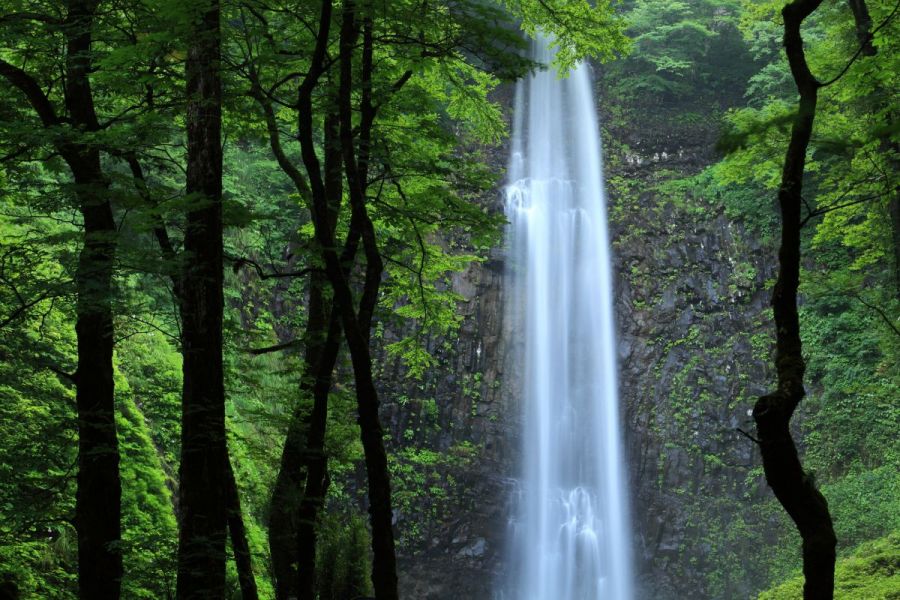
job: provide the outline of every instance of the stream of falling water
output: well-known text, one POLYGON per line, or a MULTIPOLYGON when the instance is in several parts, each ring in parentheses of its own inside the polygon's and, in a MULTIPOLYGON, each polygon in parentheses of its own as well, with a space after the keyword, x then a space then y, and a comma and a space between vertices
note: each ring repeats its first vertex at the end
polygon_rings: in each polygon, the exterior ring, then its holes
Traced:
MULTIPOLYGON (((508 308, 522 375, 519 385, 524 407, 524 466, 511 524, 512 575, 498 596, 511 600, 629 600, 632 596, 630 526, 618 403, 616 346, 612 299, 612 280, 599 130, 588 65, 580 64, 563 80, 553 69, 538 71, 517 86, 507 201, 509 225, 510 302, 508 308)), ((533 42, 533 58, 547 65, 554 54, 544 38, 533 42)))

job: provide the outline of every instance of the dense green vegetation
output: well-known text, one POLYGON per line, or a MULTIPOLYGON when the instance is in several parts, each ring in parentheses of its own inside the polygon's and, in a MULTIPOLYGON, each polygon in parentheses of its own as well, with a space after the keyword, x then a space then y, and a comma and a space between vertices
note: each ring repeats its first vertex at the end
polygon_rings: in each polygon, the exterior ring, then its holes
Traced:
MULTIPOLYGON (((305 445, 316 410, 314 362, 305 352, 326 340, 329 320, 342 306, 324 272, 335 246, 360 246, 342 266, 366 342, 371 328, 372 366, 379 389, 410 389, 388 401, 408 416, 398 436, 375 436, 386 446, 397 550, 409 554, 421 548, 433 524, 448 517, 448 497, 459 484, 453 477, 478 461, 478 447, 458 440, 441 452, 429 443, 440 431, 436 391, 427 376, 454 341, 461 319, 451 279, 499 245, 504 221, 492 197, 503 173, 494 154, 507 136, 502 84, 528 72, 520 32, 551 31, 559 40, 563 65, 585 56, 598 60, 616 222, 638 212, 670 225, 725 214, 741 244, 774 249, 779 235, 775 198, 796 94, 780 46, 780 2, 718 0, 634 0, 620 4, 519 0, 420 3, 394 0, 388 3, 359 2, 350 32, 341 30, 349 2, 336 3, 307 111, 297 104, 298 87, 314 69, 319 3, 254 1, 222 4, 224 297, 223 374, 227 439, 259 598, 276 597, 271 551, 272 499, 292 430, 305 445), (693 141, 709 150, 720 136, 721 161, 702 160, 641 178, 622 170, 656 142, 652 134, 634 142, 626 128, 693 141), (307 150, 319 158, 330 207, 333 248, 322 242, 307 150), (358 201, 345 150, 369 171, 358 201), (367 325, 364 310, 376 254, 383 261, 367 325), (398 364, 410 382, 378 381, 386 369, 398 364), (374 252, 361 228, 355 219, 368 220, 377 242, 374 252), (300 139, 297 122, 309 117, 309 140, 300 139)), ((0 597, 67 599, 78 597, 78 536, 75 519, 79 457, 78 346, 75 324, 92 289, 78 273, 85 241, 116 241, 111 293, 103 296, 112 317, 114 405, 121 486, 121 537, 107 550, 123 558, 122 598, 173 598, 177 578, 183 370, 183 320, 176 287, 192 257, 184 254, 185 215, 206 207, 204 198, 185 194, 187 98, 184 65, 197 9, 182 2, 44 2, 1 0, 0 7, 0 327, 0 597), (99 126, 80 126, 70 103, 72 58, 84 57, 65 43, 85 25, 70 16, 85 5, 94 12, 89 75, 99 126), (67 162, 72 146, 99 156, 102 178, 85 185, 67 162), (110 203, 114 230, 86 238, 85 206, 110 203), (47 120, 31 103, 17 73, 27 73, 59 118, 47 120)), ((900 598, 900 444, 900 200, 897 195, 897 7, 886 0, 868 1, 876 53, 854 56, 861 42, 846 5, 826 2, 805 27, 812 67, 822 80, 839 79, 822 91, 807 171, 800 314, 809 392, 793 422, 807 471, 828 499, 838 538, 837 598, 900 598)), ((328 371, 321 456, 327 457, 323 499, 313 512, 315 598, 336 600, 374 593, 367 465, 373 460, 360 424, 358 360, 338 338, 340 349, 328 371)), ((760 500, 762 468, 753 468, 735 489, 685 490, 696 535, 682 551, 703 558, 706 597, 736 597, 778 584, 759 598, 800 598, 800 544, 787 517, 770 495, 760 500), (733 518, 707 520, 711 506, 733 518)), ((710 349, 703 336, 718 324, 716 314, 680 339, 654 340, 667 352, 688 352, 661 411, 677 433, 666 443, 700 461, 706 474, 730 468, 691 437, 690 421, 703 406, 749 407, 761 383, 747 380, 747 366, 734 365, 735 395, 723 401, 695 371, 705 356, 725 361, 731 346, 748 343, 761 363, 769 360, 774 336, 767 317, 710 349)), ((771 285, 771 266, 752 263, 749 254, 735 258, 721 302, 749 310, 752 292, 771 285)), ((621 275, 646 292, 636 309, 660 303, 661 277, 636 265, 621 275)), ((485 382, 479 372, 458 374, 456 382, 475 415, 485 382)), ((242 598, 233 542, 229 542, 225 590, 228 598, 242 598)), ((665 230, 669 244, 691 244, 692 230, 665 230)), ((309 490, 310 457, 296 471, 309 490)), ((616 244, 649 232, 631 227, 616 244)), ((305 498, 295 481, 294 502, 305 498)))
MULTIPOLYGON (((712 597, 744 597, 757 586, 791 577, 800 569, 799 536, 772 496, 760 496, 761 469, 726 463, 710 446, 734 445, 733 431, 722 429, 712 440, 695 438, 697 414, 721 414, 720 405, 743 414, 764 383, 747 377, 754 365, 730 362, 733 350, 749 343, 757 365, 770 361, 773 337, 768 315, 762 315, 751 327, 728 335, 730 313, 754 310, 753 292, 772 285, 772 263, 760 263, 755 248, 776 248, 780 229, 775 200, 796 95, 781 46, 780 2, 728 4, 703 11, 698 3, 665 3, 654 11, 666 19, 647 20, 646 3, 635 3, 631 30, 639 48, 627 59, 602 68, 602 90, 613 106, 605 105, 612 173, 632 171, 636 162, 655 163, 650 176, 612 176, 614 219, 628 223, 616 245, 625 248, 645 236, 664 240, 650 246, 655 256, 675 252, 691 242, 691 231, 720 227, 719 214, 738 226, 727 232, 738 252, 728 257, 731 273, 726 286, 703 264, 668 273, 654 272, 648 261, 636 261, 624 275, 638 292, 631 305, 645 313, 664 303, 666 290, 688 275, 712 282, 719 299, 681 339, 655 339, 665 356, 680 359, 675 376, 660 372, 665 362, 656 363, 651 382, 672 376, 668 404, 652 420, 673 461, 686 454, 704 471, 702 488, 667 489, 661 461, 658 488, 679 497, 690 533, 684 551, 691 559, 677 562, 703 574, 705 593, 712 597), (707 55, 677 42, 684 30, 734 51, 707 55), (709 366, 729 369, 736 381, 727 400, 715 394, 709 366), (725 125, 718 142, 725 158, 708 168, 703 140, 715 137, 716 121, 725 125), (659 40, 667 58, 689 61, 689 76, 672 79, 672 70, 652 52, 659 40), (660 146, 676 160, 670 165, 647 153, 660 146), (747 474, 744 482, 726 483, 739 471, 747 474), (679 161, 678 146, 695 157, 679 161), (646 87, 637 95, 629 90, 635 83, 646 87), (641 55, 641 43, 650 46, 646 59, 641 55), (708 28, 713 14, 720 26, 708 28), (647 215, 635 224, 634 213, 647 215), (711 68, 710 58, 723 62, 711 68)), ((898 531, 898 449, 900 373, 897 278, 896 112, 895 5, 869 2, 877 54, 859 56, 843 76, 822 91, 808 167, 801 281, 801 323, 807 369, 807 395, 794 422, 807 470, 828 499, 837 534, 839 557, 850 556, 860 544, 898 531)), ((823 82, 840 74, 859 48, 859 38, 845 6, 826 3, 804 28, 812 67, 823 82)), ((896 582, 873 573, 873 597, 891 597, 899 591, 896 582)), ((799 594, 802 578, 788 588, 799 594)))
MULTIPOLYGON (((900 587, 898 579, 898 561, 900 561, 900 542, 896 533, 884 538, 861 545, 852 555, 839 560, 836 571, 835 595, 850 600, 887 599, 896 598, 900 587)), ((759 596, 760 600, 788 600, 802 598, 802 578, 795 578, 759 596)))

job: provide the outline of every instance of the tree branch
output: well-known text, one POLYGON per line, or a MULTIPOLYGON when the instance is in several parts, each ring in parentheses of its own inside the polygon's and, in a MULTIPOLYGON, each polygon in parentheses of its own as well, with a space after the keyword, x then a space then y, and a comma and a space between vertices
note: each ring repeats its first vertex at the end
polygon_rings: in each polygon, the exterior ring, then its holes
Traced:
POLYGON ((29 21, 33 21, 55 26, 60 26, 66 23, 62 19, 41 13, 31 12, 17 12, 0 16, 0 23, 16 22, 29 21))
POLYGON ((45 127, 50 127, 59 124, 59 120, 51 102, 35 79, 23 70, 0 58, 0 75, 22 92, 38 115, 45 127))
POLYGON ((879 307, 868 302, 861 297, 855 294, 851 295, 867 307, 877 312, 882 319, 896 335, 900 336, 900 329, 893 323, 885 312, 879 307))
MULTIPOLYGON (((826 87, 836 82, 844 76, 859 57, 863 55, 871 56, 875 54, 875 49, 872 45, 872 41, 876 33, 886 26, 897 14, 900 7, 900 1, 898 1, 891 13, 874 29, 867 33, 865 38, 862 42, 857 50, 852 57, 840 72, 833 78, 823 83, 819 83, 819 87, 826 87)), ((857 16, 857 27, 859 32, 859 18, 856 14, 856 10, 854 7, 854 15, 857 16)), ((862 0, 851 0, 851 9, 856 1, 862 4, 862 0)), ((866 18, 869 14, 866 10, 866 18)), ((865 9, 864 3, 862 8, 865 9)))
POLYGON ((310 267, 302 269, 298 271, 290 271, 282 272, 277 270, 270 272, 265 271, 259 263, 251 259, 242 257, 232 258, 233 262, 233 272, 236 273, 245 265, 251 266, 257 274, 260 279, 275 279, 284 278, 303 277, 314 272, 324 272, 324 269, 310 267))
POLYGON ((293 339, 288 341, 270 346, 258 348, 249 348, 244 351, 247 353, 256 356, 277 352, 297 347, 303 345, 302 340, 293 339))

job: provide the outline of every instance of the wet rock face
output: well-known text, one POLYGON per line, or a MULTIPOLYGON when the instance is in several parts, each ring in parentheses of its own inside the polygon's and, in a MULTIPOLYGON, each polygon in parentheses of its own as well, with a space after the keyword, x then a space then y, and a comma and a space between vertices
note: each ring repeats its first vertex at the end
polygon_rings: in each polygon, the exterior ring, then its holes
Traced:
MULTIPOLYGON (((619 333, 620 389, 631 492, 635 564, 641 598, 682 598, 747 597, 761 582, 740 574, 729 576, 727 566, 760 549, 740 547, 740 539, 728 542, 730 555, 723 555, 724 538, 737 511, 766 497, 766 487, 756 471, 755 448, 736 428, 752 428, 747 411, 769 382, 767 364, 771 333, 765 281, 773 275, 774 251, 760 246, 738 223, 731 222, 713 199, 684 201, 685 192, 659 191, 658 180, 698 172, 712 161, 709 149, 715 132, 646 132, 609 128, 605 133, 610 219, 616 275, 614 295, 619 333)), ((473 265, 453 278, 453 289, 462 295, 463 321, 457 338, 432 342, 440 364, 420 382, 407 381, 404 368, 383 356, 383 420, 397 450, 412 443, 452 458, 465 449, 463 460, 438 465, 425 479, 429 491, 401 505, 397 521, 398 532, 415 530, 416 535, 401 534, 401 588, 406 599, 492 599, 504 574, 506 529, 522 445, 519 400, 511 391, 521 375, 508 358, 517 338, 504 319, 503 255, 499 250, 486 262, 473 265), (437 413, 432 423, 424 415, 423 400, 433 398, 437 413)))
POLYGON ((504 543, 520 436, 519 405, 503 389, 507 351, 503 304, 503 263, 496 259, 473 265, 453 277, 453 289, 464 297, 459 309, 464 317, 457 338, 435 342, 434 353, 441 365, 417 382, 405 381, 405 370, 395 362, 384 364, 383 421, 397 448, 411 443, 432 449, 449 461, 439 463, 424 476, 429 488, 411 503, 409 514, 400 514, 397 525, 398 533, 411 528, 419 530, 417 536, 401 535, 401 588, 406 599, 491 598, 503 565, 504 543), (400 404, 396 398, 433 398, 437 407, 436 422, 431 426, 420 426, 422 422, 416 400, 400 404))
MULTIPOLYGON (((688 215, 673 209, 666 198, 644 193, 637 198, 641 210, 622 209, 628 198, 613 197, 614 231, 618 285, 615 295, 620 345, 620 382, 631 480, 636 567, 642 588, 651 598, 720 597, 706 586, 710 570, 719 568, 709 537, 725 531, 744 501, 758 499, 763 489, 755 481, 748 485, 747 479, 755 463, 754 447, 736 428, 753 429, 747 411, 756 395, 764 392, 768 377, 764 360, 769 338, 768 298, 763 281, 771 274, 764 259, 764 252, 747 238, 741 227, 715 211, 688 215), (736 272, 735 265, 751 265, 752 273, 736 272), (757 339, 763 348, 755 348, 748 340, 757 339)), ((746 597, 755 582, 733 581, 724 586, 736 597, 746 597)))

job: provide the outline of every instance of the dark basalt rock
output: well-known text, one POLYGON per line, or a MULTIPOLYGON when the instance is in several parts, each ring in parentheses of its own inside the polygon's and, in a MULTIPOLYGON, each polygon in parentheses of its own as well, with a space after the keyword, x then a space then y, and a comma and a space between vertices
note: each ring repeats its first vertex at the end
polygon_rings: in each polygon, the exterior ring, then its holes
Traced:
MULTIPOLYGON (((691 175, 712 162, 711 146, 716 133, 708 128, 685 139, 679 132, 633 132, 629 141, 641 154, 623 155, 607 151, 607 174, 644 182, 636 199, 626 197, 610 185, 609 212, 615 259, 615 303, 619 333, 620 385, 631 494, 635 565, 639 598, 711 598, 707 582, 717 549, 704 540, 707 525, 726 521, 748 503, 766 497, 765 485, 749 474, 755 464, 754 447, 733 429, 746 426, 748 399, 766 386, 767 364, 748 341, 752 333, 769 331, 768 298, 762 283, 771 275, 770 254, 711 202, 704 211, 686 211, 681 204, 651 191, 661 168, 691 175), (756 276, 749 286, 735 284, 732 265, 737 261, 752 264, 756 276)), ((411 441, 405 433, 420 420, 417 402, 399 403, 398 398, 434 397, 438 409, 438 430, 415 429, 414 443, 444 452, 463 442, 471 443, 477 456, 446 477, 444 513, 435 517, 423 509, 398 520, 400 531, 415 521, 423 534, 401 549, 401 588, 406 599, 491 599, 506 569, 505 536, 521 444, 519 399, 510 391, 520 375, 508 359, 517 338, 504 319, 503 256, 499 248, 486 260, 453 277, 453 289, 462 296, 463 321, 456 339, 433 341, 441 365, 420 382, 406 381, 405 369, 382 355, 383 418, 397 448, 411 441)), ((726 581, 727 597, 746 597, 764 581, 726 581)), ((497 153, 498 169, 505 165, 505 153, 497 153)), ((613 128, 605 133, 608 140, 622 134, 613 128)), ((495 195, 485 202, 499 203, 495 195)))

